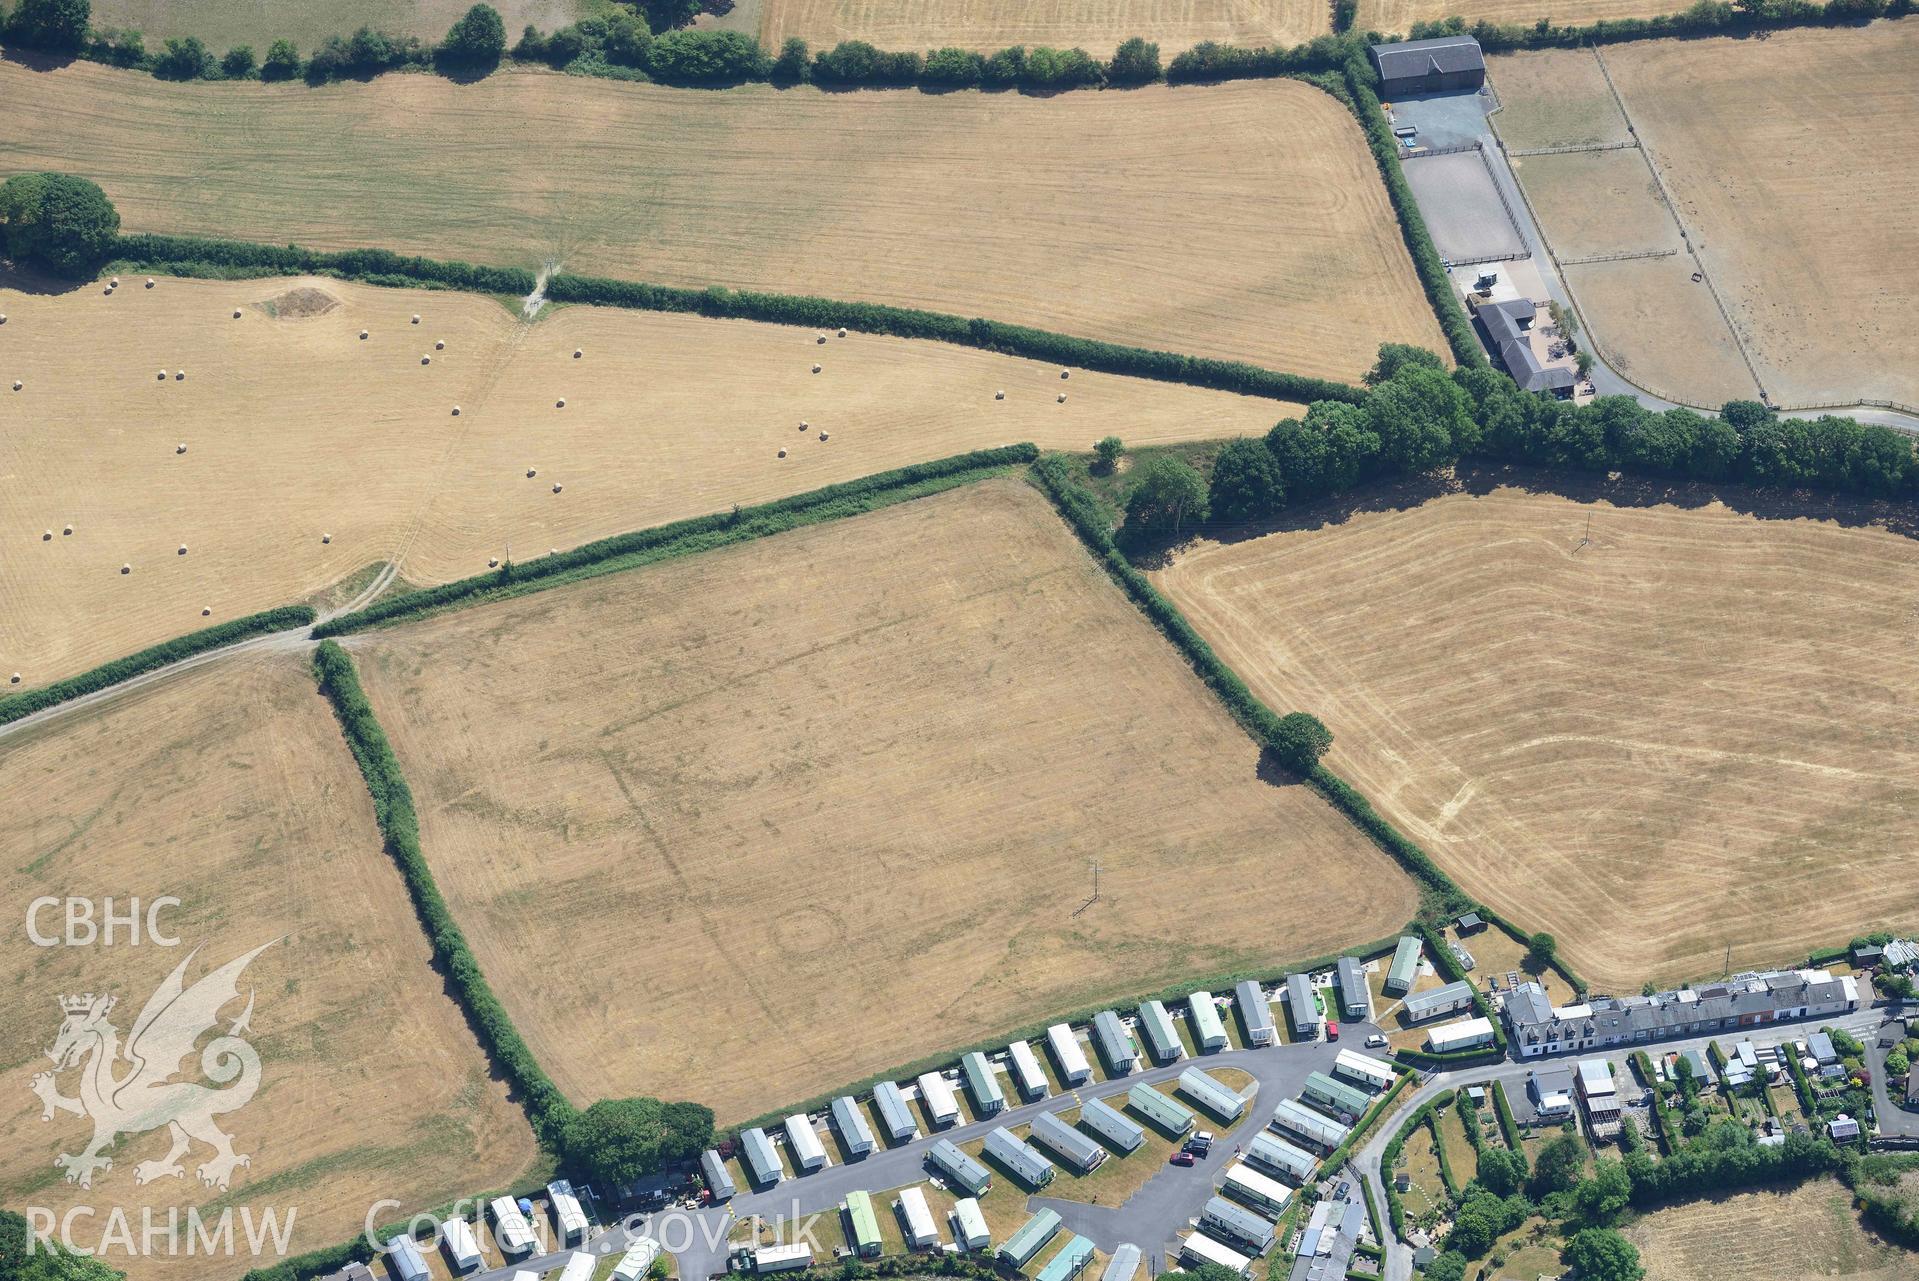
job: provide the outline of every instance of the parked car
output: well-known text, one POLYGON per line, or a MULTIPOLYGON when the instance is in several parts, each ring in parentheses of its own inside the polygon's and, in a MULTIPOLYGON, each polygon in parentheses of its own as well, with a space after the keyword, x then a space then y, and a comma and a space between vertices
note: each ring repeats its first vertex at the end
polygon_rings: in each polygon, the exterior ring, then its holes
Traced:
POLYGON ((1193 1153, 1182 1149, 1171 1156, 1170 1163, 1177 1166, 1188 1167, 1194 1166, 1197 1159, 1193 1153))
POLYGON ((1330 1042, 1335 1042, 1339 1040, 1340 1034, 1338 1022, 1329 1020, 1326 1025, 1326 1039, 1330 1042))
POLYGON ((1368 1048, 1384 1048, 1388 1046, 1388 1039, 1384 1034, 1374 1033, 1367 1037, 1364 1044, 1368 1048))
POLYGON ((1209 1153, 1214 1140, 1214 1135, 1211 1131, 1199 1130, 1183 1145, 1186 1151, 1199 1155, 1204 1155, 1209 1153))

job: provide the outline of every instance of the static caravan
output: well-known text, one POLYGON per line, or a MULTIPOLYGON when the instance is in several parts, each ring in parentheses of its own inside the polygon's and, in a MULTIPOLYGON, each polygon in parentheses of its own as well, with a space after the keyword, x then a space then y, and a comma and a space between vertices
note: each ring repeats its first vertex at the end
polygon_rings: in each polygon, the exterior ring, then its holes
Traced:
POLYGON ((1335 1115, 1345 1115, 1356 1119, 1362 1115, 1371 1102, 1371 1096, 1356 1087, 1319 1072, 1312 1072, 1305 1080, 1301 1096, 1307 1101, 1335 1115))
POLYGON ((480 1244, 472 1227, 464 1219, 452 1218, 440 1224, 440 1245, 454 1274, 462 1274, 479 1269, 483 1262, 480 1244))
POLYGON ((1247 1256, 1200 1233, 1194 1232, 1181 1241, 1180 1258, 1182 1263, 1194 1267, 1214 1264, 1225 1267, 1242 1277, 1246 1276, 1253 1261, 1247 1256))
POLYGON ((1087 1099, 1081 1107, 1080 1123, 1125 1153, 1131 1153, 1143 1143, 1146 1134, 1141 1127, 1100 1099, 1087 1099))
POLYGON ((660 1253, 660 1243, 650 1238, 643 1238, 627 1247, 606 1281, 638 1281, 645 1276, 660 1253))
POLYGON ((391 1269, 398 1281, 429 1281, 430 1273, 415 1241, 409 1236, 402 1234, 387 1240, 385 1248, 391 1269))
POLYGON ((1189 995, 1190 1022, 1195 1043, 1200 1053, 1211 1053, 1227 1048, 1229 1042, 1214 996, 1210 991, 1197 991, 1189 995))
POLYGON ((1085 1237, 1076 1234, 1068 1242, 1041 1270, 1037 1275, 1036 1281, 1070 1281, 1093 1260, 1095 1249, 1093 1243, 1085 1237))
POLYGON ((1039 1188, 1051 1183, 1056 1173, 1055 1167, 1047 1158, 1003 1127, 998 1127, 987 1134, 983 1144, 983 1154, 997 1161, 1030 1187, 1039 1188))
POLYGON ((1008 1238, 998 1249, 997 1256, 1017 1268, 1021 1268, 1049 1243, 1061 1228, 1062 1221, 1058 1213, 1048 1208, 1042 1208, 1008 1238))
POLYGON ((1092 1077, 1092 1069, 1070 1025, 1062 1023, 1050 1026, 1047 1030, 1047 1041, 1063 1084, 1070 1088, 1083 1083, 1092 1077))
POLYGON ((757 1126, 741 1132, 739 1139, 741 1158, 751 1182, 757 1187, 764 1187, 779 1183, 784 1177, 784 1171, 778 1155, 765 1131, 757 1126))
POLYGON ((920 1129, 899 1085, 889 1081, 883 1081, 874 1086, 874 1102, 881 1121, 893 1141, 897 1143, 915 1140, 920 1137, 920 1129))
POLYGON ((708 1149, 701 1158, 701 1171, 707 1187, 714 1201, 721 1202, 728 1200, 737 1194, 737 1188, 723 1160, 716 1150, 708 1149))
POLYGON ((766 1246, 752 1252, 755 1273, 769 1273, 794 1270, 810 1267, 813 1261, 811 1246, 802 1241, 790 1244, 766 1246))
POLYGON ((927 1072, 916 1079, 916 1084, 923 1109, 934 1129, 944 1129, 956 1123, 960 1116, 960 1110, 952 1086, 940 1072, 927 1072))
POLYGON ((1324 1016, 1318 1005, 1317 993, 1308 974, 1289 975, 1286 983, 1287 999, 1294 1029, 1297 1035, 1304 1040, 1318 1039, 1323 1033, 1324 1016))
POLYGON ((1112 1074, 1118 1076, 1128 1075, 1138 1068, 1138 1052, 1122 1021, 1114 1011, 1106 1010, 1095 1015, 1092 1026, 1094 1040, 1112 1074))
POLYGON ((977 1198, 968 1197, 957 1200, 949 1216, 956 1244, 963 1250, 976 1250, 991 1246, 991 1234, 977 1198))
POLYGON ((991 1176, 989 1169, 981 1162, 965 1152, 949 1140, 941 1139, 934 1144, 927 1159, 952 1184, 968 1194, 976 1197, 983 1194, 990 1186, 991 1176))
POLYGON ((1235 997, 1250 1047, 1272 1045, 1275 1039, 1275 1028, 1271 1009, 1262 986, 1257 980, 1246 980, 1236 986, 1235 997))
POLYGON ((1433 1053, 1443 1053, 1491 1044, 1495 1038, 1494 1026, 1487 1017, 1475 1017, 1432 1027, 1428 1033, 1428 1046, 1433 1053))
POLYGON ((997 1078, 997 1072, 983 1053, 974 1050, 961 1058, 961 1070, 967 1089, 975 1104, 977 1114, 982 1117, 997 1113, 1004 1108, 1006 1100, 997 1078))
POLYGON ((1339 958, 1336 967, 1337 981, 1341 1006, 1346 1017, 1353 1020, 1371 1022, 1374 1017, 1371 995, 1363 964, 1358 958, 1348 956, 1339 958))
POLYGON ((873 1208, 870 1194, 862 1189, 848 1193, 842 1208, 844 1216, 847 1242, 857 1256, 864 1258, 876 1257, 881 1253, 883 1246, 878 1220, 873 1208))
POLYGON ((794 1163, 800 1173, 810 1172, 824 1167, 827 1162, 826 1152, 810 1117, 803 1113, 790 1115, 784 1122, 788 1148, 793 1155, 794 1163))
POLYGON ((1031 1129, 1031 1136, 1034 1141, 1044 1145, 1081 1173, 1089 1172, 1104 1162, 1109 1155, 1106 1148, 1066 1123, 1053 1113, 1043 1113, 1034 1119, 1031 1129))
POLYGON ((533 1251, 536 1243, 531 1227, 514 1198, 502 1196, 489 1203, 488 1210, 493 1220, 496 1239, 502 1250, 509 1257, 521 1257, 533 1251))
POLYGON ((1244 1247, 1257 1256, 1264 1253, 1273 1243, 1275 1231, 1273 1223, 1221 1197, 1215 1196, 1207 1201, 1201 1212, 1200 1223, 1202 1228, 1230 1244, 1244 1247))
POLYGON ((1402 1011, 1407 1022, 1415 1023, 1472 1008, 1474 993, 1473 984, 1466 980, 1458 980, 1429 991, 1417 993, 1407 997, 1402 1004, 1402 1011))
POLYGON ((1115 1248, 1099 1281, 1135 1281, 1142 1261, 1142 1254, 1139 1246, 1125 1242, 1115 1248))
POLYGON ((1302 1185, 1311 1180, 1319 1164, 1318 1158, 1303 1148, 1275 1134, 1261 1133, 1248 1141, 1245 1154, 1246 1160, 1270 1173, 1291 1179, 1302 1185))
POLYGON ((1416 979, 1421 953, 1421 941, 1418 936, 1408 935, 1398 939, 1382 988, 1387 995, 1399 995, 1409 991, 1416 979))
POLYGON ((1048 1097, 1050 1092, 1037 1056, 1027 1041, 1018 1039, 1008 1046, 1008 1061, 1010 1074, 1022 1098, 1029 1103, 1048 1097))
POLYGON ((1161 1002, 1152 999, 1140 1007, 1137 1024, 1149 1053, 1157 1064, 1171 1062, 1183 1057, 1184 1052, 1171 1016, 1161 1002))
POLYGON ((583 1251, 575 1251, 568 1256, 553 1281, 591 1281, 599 1261, 598 1257, 583 1251))
POLYGON ((557 1233, 557 1243, 564 1247, 580 1246, 585 1243, 589 1225, 584 1209, 570 1182, 563 1180, 556 1180, 546 1186, 550 1210, 557 1233))
POLYGON ((1391 1064, 1381 1059, 1350 1050, 1341 1050, 1336 1057, 1333 1068, 1334 1074, 1376 1091, 1384 1090, 1390 1087, 1396 1075, 1391 1064))
POLYGON ((1329 1118, 1294 1099, 1284 1099, 1276 1107, 1270 1126, 1281 1134, 1305 1139, 1307 1143, 1328 1150, 1337 1148, 1350 1132, 1350 1127, 1329 1118))
POLYGON ((937 1227, 923 1192, 917 1185, 901 1189, 896 1205, 901 1222, 905 1243, 909 1249, 918 1250, 936 1248, 940 1243, 937 1227))
POLYGON ((1195 1116, 1190 1110, 1168 1096, 1142 1082, 1132 1087, 1127 1097, 1130 1106, 1158 1127, 1175 1136, 1183 1135, 1194 1128, 1195 1116))
POLYGON ((1240 1095, 1200 1068, 1190 1066, 1178 1076, 1178 1086, 1180 1091, 1209 1111, 1229 1122, 1237 1121, 1246 1109, 1246 1101, 1240 1095))
POLYGON ((1283 1213, 1292 1196, 1292 1190, 1242 1161, 1234 1164, 1224 1175, 1222 1190, 1262 1213, 1277 1216, 1283 1213))
POLYGON ((858 1103, 852 1096, 840 1096, 831 1103, 829 1110, 833 1125, 849 1157, 857 1158, 870 1154, 877 1146, 874 1136, 858 1103))

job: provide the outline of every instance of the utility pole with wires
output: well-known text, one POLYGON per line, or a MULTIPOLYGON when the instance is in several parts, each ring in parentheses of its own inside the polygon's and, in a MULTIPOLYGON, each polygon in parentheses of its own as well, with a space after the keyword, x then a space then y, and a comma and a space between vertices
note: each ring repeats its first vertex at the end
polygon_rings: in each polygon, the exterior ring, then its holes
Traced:
POLYGON ((1589 513, 1587 521, 1584 535, 1574 550, 1575 555, 1586 547, 1591 545, 1592 541, 1590 536, 1591 526, 1591 516, 1589 513))
POLYGON ((1075 909, 1071 916, 1076 917, 1094 905, 1099 899, 1099 865, 1096 859, 1092 864, 1092 891, 1091 896, 1075 909))

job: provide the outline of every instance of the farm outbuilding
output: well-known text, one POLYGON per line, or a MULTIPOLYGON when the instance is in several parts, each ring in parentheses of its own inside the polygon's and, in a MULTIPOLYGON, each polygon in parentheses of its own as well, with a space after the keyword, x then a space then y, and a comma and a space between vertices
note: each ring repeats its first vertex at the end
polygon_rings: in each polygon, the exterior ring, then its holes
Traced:
POLYGON ((1094 1039, 1110 1071, 1118 1077, 1129 1074, 1138 1068, 1138 1051, 1119 1016, 1114 1011, 1104 1010, 1095 1015, 1092 1026, 1094 1039))
POLYGON ((851 1096, 840 1096, 832 1101, 829 1109, 833 1124, 849 1157, 860 1157, 871 1153, 877 1146, 870 1127, 856 1100, 851 1096))
POLYGON ((1495 1037, 1494 1026, 1488 1018, 1477 1017, 1439 1025, 1430 1029, 1428 1033, 1428 1046, 1433 1053, 1443 1053, 1485 1045, 1492 1043, 1495 1037))
POLYGON ((1110 1155, 1105 1147, 1091 1139, 1053 1113, 1044 1113, 1035 1118, 1031 1127, 1031 1136, 1035 1141, 1044 1145, 1082 1173, 1091 1171, 1104 1162, 1110 1155))
POLYGON ((1410 1024, 1472 1008, 1475 989, 1469 980, 1458 980, 1429 991, 1414 994, 1406 998, 1402 1007, 1405 1018, 1410 1024))
POLYGON ((951 1224, 956 1244, 963 1250, 973 1250, 987 1248, 991 1243, 991 1234, 977 1198, 968 1197, 957 1200, 950 1214, 951 1224))
POLYGON ((1350 1132, 1350 1127, 1330 1119, 1295 1099, 1284 1099, 1277 1105, 1271 1123, 1272 1128, 1282 1134, 1303 1138, 1308 1143, 1327 1150, 1337 1148, 1350 1132))
POLYGON ((1036 1281, 1069 1281, 1091 1262, 1095 1253, 1094 1244, 1086 1237, 1076 1234, 1068 1242, 1041 1270, 1037 1275, 1036 1281))
POLYGON ((385 1248, 391 1270, 397 1281, 428 1281, 430 1273, 415 1241, 409 1236, 402 1234, 387 1240, 385 1248))
POLYGON ((903 1142, 917 1139, 920 1135, 919 1127, 898 1084, 884 1080, 874 1086, 874 1103, 882 1124, 894 1142, 903 1142))
POLYGON ((1363 963, 1357 958, 1348 956, 1339 958, 1336 969, 1338 988, 1342 1010, 1348 1019, 1371 1022, 1374 1016, 1370 990, 1367 981, 1363 963))
POLYGON ((1030 1187, 1038 1189, 1052 1182, 1057 1170, 1046 1157, 1003 1127, 997 1127, 988 1133, 983 1143, 983 1153, 997 1162, 1030 1187))
POLYGON ((881 1253, 883 1246, 878 1220, 873 1208, 870 1194, 863 1190, 856 1190, 848 1194, 842 1208, 845 1219, 846 1237, 849 1245, 859 1257, 876 1257, 881 1253))
POLYGON ((1164 1005, 1156 1000, 1149 1000, 1140 1007, 1137 1024, 1150 1055, 1156 1063, 1167 1063, 1182 1057, 1183 1049, 1172 1019, 1164 1005))
POLYGON ((583 1245, 590 1225, 580 1201, 569 1181, 557 1180, 548 1184, 546 1188, 550 1212, 553 1218, 559 1245, 569 1246, 583 1245))
POLYGON ((936 1071, 923 1074, 917 1078, 916 1083, 922 1106, 935 1129, 946 1129, 959 1119, 960 1111, 951 1083, 947 1081, 942 1073, 936 1071))
POLYGON ((1209 1111, 1229 1122, 1237 1121, 1245 1111, 1246 1100, 1208 1073, 1198 1067, 1188 1067, 1178 1076, 1178 1089, 1209 1111))
POLYGON ((1029 1042, 1017 1039, 1008 1046, 1008 1063, 1010 1075, 1022 1098, 1028 1103, 1046 1098, 1050 1092, 1039 1061, 1029 1042))
POLYGON ((708 1190, 715 1202, 723 1202, 737 1194, 737 1188, 719 1153, 709 1148, 701 1158, 701 1171, 708 1190))
POLYGON ((1387 1061, 1351 1050, 1341 1050, 1336 1057, 1333 1066, 1334 1074, 1359 1083, 1372 1090, 1384 1090, 1392 1084, 1395 1074, 1393 1067, 1387 1061))
POLYGON ((810 1172, 824 1167, 827 1160, 825 1150, 810 1117, 803 1113, 790 1115, 783 1123, 789 1151, 793 1154, 794 1163, 799 1173, 810 1172))
POLYGON ((1202 1228, 1231 1244, 1244 1245, 1256 1255, 1261 1254, 1272 1245, 1275 1231, 1273 1224, 1248 1210, 1215 1195, 1201 1208, 1200 1223, 1202 1228))
POLYGON ((1223 1177, 1222 1189, 1259 1210, 1272 1215, 1282 1214, 1293 1195, 1292 1189, 1261 1173, 1242 1161, 1229 1168, 1223 1177))
POLYGON ((902 1223, 904 1241, 909 1249, 928 1249, 940 1245, 940 1240, 936 1223, 922 1190, 915 1185, 901 1189, 896 1203, 902 1223))
POLYGON ((1256 980, 1245 980, 1236 986, 1235 997, 1248 1040, 1248 1045, 1254 1047, 1271 1045, 1275 1038, 1275 1026, 1263 986, 1256 980))
POLYGON ((1211 1053, 1226 1048, 1229 1042, 1213 993, 1209 991, 1197 991, 1188 996, 1191 1016, 1191 1027, 1195 1043, 1201 1053, 1211 1053))
POLYGON ((1050 1208, 1042 1208, 1008 1238, 998 1249, 997 1256, 1017 1268, 1021 1268, 1043 1249, 1060 1230, 1062 1222, 1060 1215, 1050 1208))
POLYGON ((1274 1174, 1293 1179, 1302 1184, 1311 1179, 1319 1163, 1317 1157, 1303 1148, 1276 1135, 1263 1133, 1253 1137, 1246 1146, 1245 1158, 1254 1165, 1274 1174))
POLYGON ((974 1101, 977 1114, 982 1117, 997 1113, 1005 1107, 1005 1096, 998 1082, 996 1071, 983 1053, 972 1051, 961 1058, 961 1071, 968 1091, 974 1101))
POLYGON ((1304 1040, 1316 1040, 1322 1035, 1324 1016, 1319 1007, 1317 995, 1310 975, 1302 973, 1289 976, 1286 983, 1287 1000, 1294 1030, 1297 1036, 1304 1040))
POLYGON ((440 1223, 440 1244, 450 1269, 458 1276, 481 1268, 483 1260, 479 1241, 471 1225, 461 1218, 450 1218, 440 1223))
POLYGON ((753 1127, 741 1132, 739 1145, 742 1159, 750 1179, 755 1186, 763 1187, 779 1183, 784 1176, 782 1165, 771 1141, 763 1129, 753 1127))
POLYGON ((1130 1106, 1157 1126, 1175 1136, 1184 1134, 1194 1128, 1196 1118, 1193 1112, 1153 1087, 1142 1082, 1132 1087, 1127 1097, 1130 1106))
POLYGON ((949 1140, 942 1139, 935 1143, 928 1156, 928 1160, 952 1184, 970 1195, 979 1196, 990 1188, 991 1172, 984 1164, 967 1153, 949 1140))
POLYGON ((529 1224, 515 1199, 506 1195, 489 1202, 488 1211, 493 1220, 496 1240, 504 1253, 510 1257, 519 1257, 531 1253, 537 1243, 529 1224))
POLYGON ((1185 1238, 1180 1244, 1180 1259, 1183 1264, 1196 1268, 1211 1264, 1224 1267, 1242 1277, 1246 1276, 1251 1266, 1251 1258, 1201 1233, 1195 1232, 1185 1238))
POLYGON ((1127 1154, 1133 1152, 1144 1142, 1145 1134, 1141 1127, 1102 1100, 1089 1099, 1081 1106, 1080 1123, 1127 1154))
POLYGON ((1106 1267, 1101 1274, 1100 1281, 1135 1281, 1142 1261, 1142 1253, 1138 1245, 1123 1242, 1114 1249, 1106 1267))
POLYGON ((1372 1097, 1364 1091, 1322 1073, 1314 1072, 1307 1075, 1301 1093, 1306 1100, 1336 1114, 1342 1114, 1356 1118, 1363 1114, 1370 1103, 1372 1097))
POLYGON ((1092 1069, 1070 1025, 1061 1022, 1047 1028, 1047 1040, 1063 1084, 1070 1087, 1082 1084, 1091 1077, 1092 1069))
POLYGON ((1477 90, 1485 83, 1486 69, 1482 49, 1475 38, 1462 34, 1428 39, 1370 45, 1369 57, 1380 79, 1382 96, 1387 100, 1417 94, 1477 90))
POLYGON ((1403 994, 1411 988, 1416 978, 1421 954, 1421 939, 1415 935, 1405 935, 1398 940, 1383 986, 1384 992, 1389 995, 1403 994))

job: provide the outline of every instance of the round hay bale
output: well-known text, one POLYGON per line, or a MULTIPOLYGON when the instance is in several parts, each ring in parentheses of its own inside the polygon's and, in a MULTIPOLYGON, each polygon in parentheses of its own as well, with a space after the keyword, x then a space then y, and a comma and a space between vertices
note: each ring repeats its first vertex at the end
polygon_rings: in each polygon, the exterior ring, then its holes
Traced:
POLYGON ((176 455, 184 454, 187 450, 187 445, 184 443, 180 443, 176 445, 176 455))
POLYGON ((1006 394, 1004 390, 998 390, 995 394, 995 399, 1001 401, 1005 399, 1006 394))
POLYGON ((556 408, 564 408, 566 404, 566 400, 562 397, 556 401, 556 408))
POLYGON ((561 493, 563 489, 563 485, 559 483, 555 483, 552 487, 552 492, 556 494, 561 493))
POLYGON ((818 436, 818 439, 822 442, 829 440, 829 433, 825 431, 821 431, 818 436))
MULTIPOLYGON (((150 277, 145 280, 145 288, 149 289, 149 290, 155 287, 155 280, 150 277)), ((117 284, 117 279, 115 283, 117 284)))
POLYGON ((114 292, 114 287, 111 285, 104 287, 102 291, 104 296, 111 296, 114 292))
POLYGON ((157 371, 157 381, 165 381, 168 377, 168 371, 163 368, 157 371))
POLYGON ((15 672, 10 675, 9 684, 19 684, 22 679, 20 672, 15 672))
POLYGON ((809 430, 809 424, 805 419, 799 422, 798 430, 803 433, 809 430))
POLYGON ((423 354, 420 359, 420 365, 425 366, 430 365, 431 361, 431 355, 423 354))
POLYGON ((1066 369, 1062 369, 1060 372, 1060 377, 1063 381, 1070 377, 1070 371, 1066 369))
POLYGON ((819 345, 824 345, 827 341, 827 335, 823 332, 816 335, 816 343, 819 345))
POLYGON ((234 308, 231 316, 235 319, 242 319, 242 309, 238 308, 234 308))
POLYGON ((120 283, 120 279, 116 275, 110 279, 110 286, 117 287, 120 283))
POLYGON ((537 476, 537 468, 528 467, 525 474, 527 478, 533 478, 537 476))
POLYGON ((461 412, 460 406, 455 405, 451 407, 451 416, 460 416, 461 412))
POLYGON ((842 326, 837 329, 837 336, 841 338, 846 338, 848 330, 842 326))
POLYGON ((51 541, 53 537, 53 533, 51 529, 43 530, 43 541, 51 541))
POLYGON ((62 531, 63 535, 70 536, 74 533, 74 527, 70 524, 64 526, 62 531))
POLYGON ((182 369, 175 372, 174 377, 176 381, 182 381, 187 377, 186 370, 182 369))
POLYGON ((445 343, 442 339, 435 342, 435 349, 436 351, 445 349, 445 343))
POLYGON ((12 390, 17 392, 23 390, 23 382, 17 378, 12 384, 12 390))
POLYGON ((359 332, 359 339, 364 341, 368 339, 370 332, 364 329, 359 332))
POLYGON ((490 557, 487 563, 489 568, 497 568, 499 564, 499 561, 497 557, 490 557))
POLYGON ((7 317, 5 313, 0 313, 0 325, 4 325, 7 321, 7 317))
POLYGON ((178 547, 176 555, 183 556, 188 554, 188 549, 187 545, 183 544, 178 547))
POLYGON ((583 356, 583 349, 576 348, 573 354, 573 359, 581 359, 583 356))
POLYGON ((787 451, 783 448, 778 450, 777 456, 782 459, 787 456, 787 451))
POLYGON ((821 364, 816 363, 811 366, 811 372, 818 375, 822 370, 821 364))
POLYGON ((210 607, 203 607, 201 611, 201 616, 204 617, 210 616, 211 612, 210 607))
POLYGON ((1057 403, 1065 403, 1067 399, 1066 393, 1060 393, 1057 398, 1057 403))
POLYGON ((411 323, 417 326, 420 322, 421 318, 417 313, 411 316, 411 323))
POLYGON ((330 533, 323 533, 321 542, 324 544, 330 544, 331 540, 331 536, 330 533))
POLYGON ((120 570, 120 574, 123 576, 130 575, 132 568, 130 564, 123 564, 120 570))

